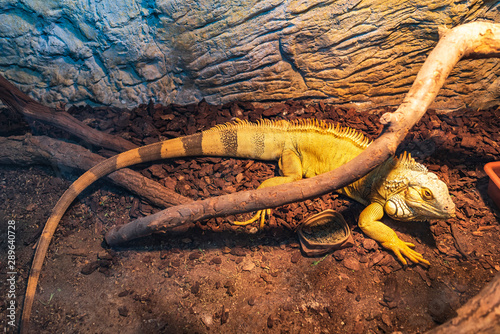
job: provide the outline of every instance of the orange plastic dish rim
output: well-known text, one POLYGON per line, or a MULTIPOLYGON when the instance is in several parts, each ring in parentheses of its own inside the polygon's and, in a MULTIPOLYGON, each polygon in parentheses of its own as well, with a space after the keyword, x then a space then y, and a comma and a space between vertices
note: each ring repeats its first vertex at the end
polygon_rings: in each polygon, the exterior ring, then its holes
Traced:
POLYGON ((342 245, 346 241, 348 240, 351 235, 351 231, 349 226, 345 220, 342 215, 330 209, 328 209, 316 214, 311 216, 306 219, 300 224, 298 228, 298 232, 299 236, 309 248, 328 248, 342 245), (319 243, 311 241, 305 236, 303 232, 303 228, 315 222, 319 218, 324 218, 326 217, 331 220, 337 219, 341 223, 345 236, 337 241, 333 243, 319 243))
POLYGON ((494 169, 495 167, 500 168, 500 161, 493 161, 495 162, 490 162, 486 164, 485 163, 484 169, 486 173, 489 177, 492 182, 496 185, 496 187, 500 189, 500 177, 495 173, 494 169))
POLYGON ((486 173, 489 177, 489 182, 488 186, 487 191, 488 196, 492 199, 496 206, 500 208, 500 179, 499 175, 495 171, 495 169, 500 170, 500 161, 496 161, 485 164, 484 169, 486 173))

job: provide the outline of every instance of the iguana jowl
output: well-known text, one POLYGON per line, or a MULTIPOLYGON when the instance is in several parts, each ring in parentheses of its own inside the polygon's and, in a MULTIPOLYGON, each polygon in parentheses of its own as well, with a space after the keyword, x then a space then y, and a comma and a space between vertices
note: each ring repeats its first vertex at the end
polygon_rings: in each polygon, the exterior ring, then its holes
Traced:
MULTIPOLYGON (((259 187, 267 187, 286 183, 320 174, 334 169, 344 164, 362 152, 370 143, 369 139, 352 129, 315 120, 283 121, 262 120, 256 123, 237 120, 193 135, 164 141, 135 149, 119 154, 93 167, 72 184, 55 206, 40 237, 30 273, 24 306, 22 325, 26 327, 30 314, 38 279, 45 255, 54 232, 61 218, 72 201, 87 187, 96 180, 116 170, 136 164, 160 159, 193 156, 219 156, 247 158, 265 160, 278 160, 282 176, 274 177, 264 181, 259 187)), ((409 155, 405 154, 398 158, 391 158, 364 177, 338 191, 368 206, 360 214, 358 225, 366 235, 377 241, 384 247, 393 251, 402 263, 406 264, 405 257, 416 263, 428 263, 419 253, 410 248, 415 246, 399 239, 394 231, 380 221, 385 213, 396 220, 411 221, 434 219, 444 219, 454 216, 455 206, 451 199, 446 185, 422 165, 416 162, 409 155)), ((263 223, 267 209, 258 212, 255 218, 245 223, 259 219, 263 223)))

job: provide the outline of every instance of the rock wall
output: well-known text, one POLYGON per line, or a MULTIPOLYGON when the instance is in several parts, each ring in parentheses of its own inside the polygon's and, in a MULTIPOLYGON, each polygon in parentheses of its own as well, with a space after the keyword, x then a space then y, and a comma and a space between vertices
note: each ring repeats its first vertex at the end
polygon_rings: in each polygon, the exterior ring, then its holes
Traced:
MULTIPOLYGON (((58 102, 99 104, 131 107, 149 101, 185 104, 205 99, 210 103, 219 104, 238 99, 249 101, 270 101, 294 98, 315 98, 334 103, 352 103, 360 107, 399 104, 427 55, 438 40, 438 26, 452 27, 469 21, 484 20, 500 22, 499 1, 471 1, 299 0, 201 0, 164 0, 150 1, 128 0, 62 0, 0 0, 0 73, 42 103, 53 105, 58 102)), ((462 61, 452 74, 433 107, 448 109, 497 103, 500 94, 499 63, 497 59, 462 61)))

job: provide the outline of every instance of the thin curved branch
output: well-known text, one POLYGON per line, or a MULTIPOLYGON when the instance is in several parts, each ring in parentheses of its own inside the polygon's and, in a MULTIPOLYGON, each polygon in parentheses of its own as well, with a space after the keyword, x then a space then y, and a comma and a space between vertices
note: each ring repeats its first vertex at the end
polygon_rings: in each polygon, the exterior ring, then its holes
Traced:
POLYGON ((114 228, 107 233, 106 240, 110 245, 116 245, 138 237, 142 237, 155 232, 165 231, 173 227, 203 219, 252 211, 273 207, 323 195, 353 182, 368 173, 395 153, 396 149, 411 128, 424 114, 453 68, 461 58, 498 57, 500 53, 500 25, 486 22, 473 22, 449 30, 440 28, 440 40, 423 65, 402 104, 394 113, 386 113, 381 118, 381 123, 386 125, 382 134, 369 147, 353 160, 334 170, 309 179, 302 180, 289 184, 226 195, 169 208, 156 214, 136 220, 128 224, 114 228))
POLYGON ((64 111, 58 112, 33 100, 27 95, 21 91, 2 76, 0 74, 0 100, 8 106, 25 117, 30 120, 36 120, 54 126, 80 138, 89 143, 94 145, 99 146, 118 152, 126 151, 137 147, 136 145, 123 138, 102 132, 88 126, 64 111))

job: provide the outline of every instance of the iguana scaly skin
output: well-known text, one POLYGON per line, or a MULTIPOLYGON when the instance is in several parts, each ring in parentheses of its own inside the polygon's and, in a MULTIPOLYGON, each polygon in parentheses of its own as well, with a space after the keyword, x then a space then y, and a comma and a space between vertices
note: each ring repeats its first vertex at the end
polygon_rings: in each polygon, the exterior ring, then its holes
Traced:
MULTIPOLYGON (((193 135, 169 140, 134 149, 117 155, 93 167, 72 184, 59 200, 47 222, 38 243, 29 278, 24 307, 22 325, 26 328, 30 313, 42 264, 52 236, 61 218, 72 201, 87 187, 98 179, 116 170, 136 164, 161 159, 194 156, 219 156, 247 158, 265 160, 278 160, 281 176, 271 178, 263 182, 260 187, 274 186, 317 175, 334 169, 348 162, 364 150, 370 143, 369 139, 352 129, 333 125, 318 120, 278 121, 262 120, 256 123, 237 120, 193 135)), ((453 216, 455 207, 449 195, 446 185, 422 165, 416 162, 408 155, 404 154, 400 159, 391 158, 364 177, 338 191, 368 206, 360 214, 358 225, 366 235, 377 241, 384 247, 393 251, 402 263, 406 264, 406 258, 416 263, 428 263, 420 254, 411 249, 414 245, 401 241, 393 230, 379 221, 385 213, 396 220, 409 221, 436 219, 445 219, 453 216)), ((263 222, 267 209, 259 212, 254 220, 259 219, 263 222)))

